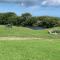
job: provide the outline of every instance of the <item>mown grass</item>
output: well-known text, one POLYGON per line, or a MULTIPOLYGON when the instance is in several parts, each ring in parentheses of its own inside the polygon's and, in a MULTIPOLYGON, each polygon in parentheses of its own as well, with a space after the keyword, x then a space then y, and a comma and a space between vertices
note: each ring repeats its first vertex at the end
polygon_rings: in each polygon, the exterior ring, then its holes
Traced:
POLYGON ((40 37, 38 36, 43 34, 43 36, 46 32, 47 34, 47 31, 44 31, 44 34, 42 30, 41 31, 39 30, 34 30, 24 27, 17 27, 13 26, 13 28, 9 28, 5 26, 0 26, 0 36, 14 36, 27 37, 35 37, 33 36, 40 37))
POLYGON ((60 40, 55 40, 51 39, 53 40, 28 40, 22 41, 24 40, 16 41, 18 40, 13 41, 15 40, 11 41, 5 40, 7 41, 1 41, 0 39, 0 60, 60 60, 60 40))
POLYGON ((0 26, 0 36, 4 37, 2 36, 6 37, 4 36, 12 36, 25 37, 33 37, 46 38, 60 38, 59 34, 58 37, 57 35, 55 36, 56 35, 51 35, 48 33, 48 29, 38 30, 34 30, 24 27, 17 27, 13 26, 13 28, 9 28, 5 26, 0 26))
POLYGON ((14 36, 23 37, 21 38, 26 37, 35 37, 39 38, 38 37, 43 39, 37 40, 39 39, 35 40, 37 39, 34 40, 30 39, 32 40, 28 39, 30 40, 26 39, 28 40, 11 40, 13 41, 9 40, 3 40, 3 42, 0 38, 0 60, 60 60, 60 35, 52 35, 48 34, 48 30, 50 29, 38 30, 34 30, 24 27, 15 27, 15 26, 12 28, 8 28, 5 26, 0 26, 0 37, 4 37, 7 36, 5 37, 9 36, 10 37, 11 36, 12 38, 12 36, 16 37, 14 36))

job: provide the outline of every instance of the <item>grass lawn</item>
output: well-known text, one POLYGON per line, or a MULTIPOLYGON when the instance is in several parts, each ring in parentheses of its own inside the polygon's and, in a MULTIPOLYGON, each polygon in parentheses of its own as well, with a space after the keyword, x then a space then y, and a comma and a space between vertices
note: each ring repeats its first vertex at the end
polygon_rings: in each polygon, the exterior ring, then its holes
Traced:
POLYGON ((28 40, 22 41, 24 40, 16 41, 18 40, 12 41, 6 41, 8 40, 4 41, 0 41, 0 60, 60 60, 60 40, 55 40, 51 39, 53 40, 28 40))
POLYGON ((15 27, 15 26, 12 28, 8 28, 5 26, 0 26, 0 60, 60 60, 60 35, 52 35, 48 34, 48 30, 50 29, 40 30, 34 30, 24 27, 15 27), (10 37, 8 38, 12 37, 16 37, 14 38, 19 37, 19 38, 22 37, 20 38, 26 37, 24 38, 29 38, 31 39, 23 40, 25 39, 21 40, 22 39, 18 40, 11 40, 7 39, 5 40, 1 40, 1 36, 2 38, 5 37, 10 37), (35 38, 39 38, 38 37, 43 39, 32 39, 31 37, 35 38))
POLYGON ((26 37, 40 37, 42 35, 47 35, 47 31, 45 29, 43 33, 43 30, 34 30, 24 27, 17 27, 13 26, 13 28, 8 28, 5 26, 0 26, 0 36, 13 36, 26 37))
POLYGON ((7 36, 11 36, 24 37, 33 37, 46 38, 55 38, 59 39, 60 37, 60 35, 56 36, 58 35, 54 36, 56 35, 52 35, 48 34, 48 29, 38 30, 34 30, 24 27, 17 27, 13 26, 13 28, 7 28, 7 27, 2 25, 2 27, 0 24, 0 37, 3 36, 1 37, 5 36, 3 37, 7 36))

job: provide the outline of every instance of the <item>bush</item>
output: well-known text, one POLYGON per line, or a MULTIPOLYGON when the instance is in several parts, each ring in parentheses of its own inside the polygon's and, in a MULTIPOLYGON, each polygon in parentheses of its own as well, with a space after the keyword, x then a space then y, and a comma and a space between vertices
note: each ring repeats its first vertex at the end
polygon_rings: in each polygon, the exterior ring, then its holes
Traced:
POLYGON ((52 29, 54 30, 49 30, 48 33, 51 34, 60 34, 60 30, 58 29, 52 29))
POLYGON ((12 28, 12 24, 7 24, 6 27, 11 28, 12 28))

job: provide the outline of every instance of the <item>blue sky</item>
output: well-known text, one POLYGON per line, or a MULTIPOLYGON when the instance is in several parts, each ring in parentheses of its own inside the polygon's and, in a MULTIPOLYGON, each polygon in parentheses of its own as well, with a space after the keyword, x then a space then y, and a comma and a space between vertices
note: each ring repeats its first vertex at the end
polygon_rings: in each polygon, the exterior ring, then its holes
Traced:
POLYGON ((5 12, 14 12, 18 15, 21 15, 23 13, 28 12, 32 14, 34 16, 44 16, 42 15, 55 16, 60 17, 60 0, 32 0, 34 1, 30 0, 11 0, 13 1, 9 0, 0 0, 0 13, 5 12))

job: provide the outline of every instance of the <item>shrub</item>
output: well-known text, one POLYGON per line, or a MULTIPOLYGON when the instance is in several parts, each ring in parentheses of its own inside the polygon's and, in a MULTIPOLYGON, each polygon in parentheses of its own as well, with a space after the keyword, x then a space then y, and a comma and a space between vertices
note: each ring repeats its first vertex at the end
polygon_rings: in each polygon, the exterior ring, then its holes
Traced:
POLYGON ((52 29, 54 30, 49 30, 48 33, 51 34, 60 34, 60 30, 58 29, 52 29))
POLYGON ((12 28, 12 24, 7 24, 6 27, 11 28, 12 28))

